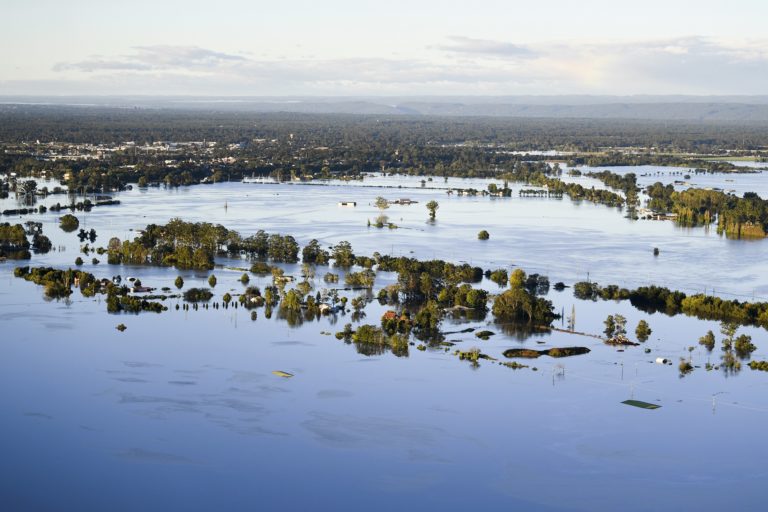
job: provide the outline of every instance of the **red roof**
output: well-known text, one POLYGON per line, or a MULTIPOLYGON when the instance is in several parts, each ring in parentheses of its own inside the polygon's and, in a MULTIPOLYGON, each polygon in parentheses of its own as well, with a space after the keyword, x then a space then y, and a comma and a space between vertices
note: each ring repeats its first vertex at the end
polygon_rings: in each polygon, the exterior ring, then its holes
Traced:
POLYGON ((386 311, 383 316, 382 319, 388 320, 392 320, 397 318, 397 313, 394 311, 388 310, 390 311, 386 311))

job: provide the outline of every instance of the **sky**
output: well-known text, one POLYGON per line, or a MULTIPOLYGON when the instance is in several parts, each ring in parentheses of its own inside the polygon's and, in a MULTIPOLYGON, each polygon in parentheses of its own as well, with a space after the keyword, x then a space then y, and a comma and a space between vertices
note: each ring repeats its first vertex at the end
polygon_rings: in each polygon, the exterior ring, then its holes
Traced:
POLYGON ((649 0, 630 2, 598 0, 462 0, 374 0, 299 0, 133 1, 89 0, 1 0, 0 9, 4 22, 0 37, 0 95, 188 95, 192 96, 527 95, 591 94, 596 95, 684 94, 689 95, 751 95, 768 93, 768 0, 649 0))

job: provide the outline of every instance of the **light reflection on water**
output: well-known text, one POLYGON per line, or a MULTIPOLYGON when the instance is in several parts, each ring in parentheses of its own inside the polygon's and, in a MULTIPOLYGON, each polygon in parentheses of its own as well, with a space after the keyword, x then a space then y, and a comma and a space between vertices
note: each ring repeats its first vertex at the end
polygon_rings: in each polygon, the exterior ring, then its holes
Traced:
MULTIPOLYGON (((694 365, 719 361, 719 346, 709 355, 696 340, 716 323, 640 312, 625 303, 576 301, 569 289, 548 296, 566 315, 576 305, 576 330, 600 334, 606 314, 625 314, 631 331, 640 319, 647 318, 654 332, 646 344, 620 352, 594 339, 553 332, 518 340, 487 320, 467 322, 446 320, 444 330, 483 327, 498 333, 485 342, 466 332, 447 336, 458 345, 450 349, 409 350, 408 358, 385 354, 368 357, 322 331, 339 331, 352 315, 308 321, 291 328, 275 314, 268 321, 260 308, 255 323, 244 309, 175 311, 158 314, 107 316, 104 301, 74 295, 69 302, 42 302, 42 288, 9 276, 15 262, 0 265, 0 385, 4 391, 0 416, 5 441, 0 472, 0 495, 11 510, 81 510, 258 509, 270 506, 386 510, 401 508, 567 510, 719 509, 759 510, 765 476, 761 437, 767 411, 765 374, 747 369, 732 377, 699 368, 681 380, 675 365, 691 345, 694 365), (475 347, 498 359, 505 348, 525 346, 538 349, 579 344, 593 349, 589 355, 557 360, 544 357, 524 363, 538 369, 513 370, 485 360, 476 369, 450 352, 475 347), (619 404, 628 397, 662 404, 661 410, 646 411, 619 404), (672 367, 653 364, 656 356, 672 359, 672 367), (291 380, 274 376, 272 370, 291 372, 291 380), (123 334, 114 329, 121 321, 129 327, 123 334)), ((389 252, 468 261, 484 267, 517 264, 569 283, 589 272, 592 279, 619 284, 651 281, 679 288, 694 288, 701 283, 740 293, 766 288, 762 244, 729 241, 702 230, 683 231, 663 223, 632 223, 598 206, 561 201, 448 197, 434 190, 411 189, 391 195, 383 189, 228 184, 175 190, 132 191, 120 195, 121 207, 96 209, 80 218, 85 226, 96 228, 102 246, 112 234, 125 237, 149 222, 163 223, 171 216, 218 222, 249 235, 259 228, 295 235, 301 244, 316 236, 326 245, 349 239, 358 253, 389 252), (377 212, 369 205, 377 195, 412 197, 421 203, 385 212, 403 229, 382 231, 364 226, 377 212), (441 203, 437 224, 427 224, 424 203, 434 197, 441 203), (359 201, 356 209, 338 208, 339 197, 359 201), (476 232, 484 227, 492 233, 489 242, 476 241, 476 232), (649 252, 655 244, 663 250, 656 260, 649 252)), ((112 268, 104 263, 84 267, 101 275, 134 275, 150 286, 170 286, 179 273, 190 286, 205 286, 206 273, 142 267, 112 268)), ((69 265, 77 255, 77 239, 55 227, 55 215, 45 215, 45 233, 68 250, 34 258, 33 264, 69 265)), ((217 268, 216 301, 225 291, 242 290, 239 271, 217 268)), ((758 347, 753 359, 768 358, 765 331, 748 328, 758 347)), ((376 323, 387 306, 369 304, 365 322, 376 323)), ((381 273, 376 288, 394 280, 393 274, 381 273)), ((265 279, 253 277, 251 283, 264 287, 265 279)), ((285 272, 298 275, 298 267, 288 265, 285 272)))

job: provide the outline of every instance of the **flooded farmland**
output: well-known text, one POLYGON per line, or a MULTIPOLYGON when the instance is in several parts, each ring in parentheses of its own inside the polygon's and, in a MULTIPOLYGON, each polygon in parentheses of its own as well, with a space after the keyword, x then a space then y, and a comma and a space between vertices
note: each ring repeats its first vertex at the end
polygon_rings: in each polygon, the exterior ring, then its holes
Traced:
MULTIPOLYGON (((246 309, 175 309, 182 299, 167 299, 167 312, 109 315, 101 297, 44 300, 41 287, 13 277, 13 268, 26 262, 0 263, 0 301, 3 329, 1 382, 4 392, 2 419, 6 435, 3 493, 22 504, 48 508, 59 495, 77 509, 146 510, 146 496, 154 496, 155 509, 209 510, 333 505, 344 488, 344 504, 379 510, 420 507, 543 510, 643 510, 691 506, 751 508, 763 490, 760 435, 768 413, 765 373, 745 368, 735 375, 704 367, 720 362, 720 344, 710 353, 696 341, 709 330, 719 333, 718 322, 640 312, 627 302, 577 300, 571 287, 545 295, 563 317, 552 326, 565 329, 565 317, 574 316, 574 331, 600 335, 607 314, 623 314, 632 331, 639 320, 647 320, 654 332, 640 347, 612 347, 595 338, 556 331, 519 333, 486 318, 445 318, 442 328, 451 346, 409 347, 406 355, 366 354, 332 335, 348 323, 377 323, 388 307, 372 301, 357 322, 346 312, 292 324, 259 310, 254 320, 246 309), (590 354, 560 359, 543 356, 516 370, 501 365, 506 348, 542 348, 588 346, 590 354), (492 357, 473 365, 456 357, 453 351, 475 348, 492 357), (631 398, 662 406, 648 411, 621 403, 631 398), (677 369, 680 358, 689 359, 696 369, 683 377, 677 369), (493 331, 489 340, 479 339, 467 328, 493 331), (290 482, 301 482, 302 493, 292 492, 290 482)), ((469 263, 487 269, 523 269, 569 285, 586 280, 632 288, 654 283, 691 293, 704 292, 741 300, 768 297, 765 241, 730 240, 704 228, 681 228, 668 221, 630 221, 620 209, 565 199, 517 197, 518 184, 511 198, 448 195, 447 188, 486 188, 491 180, 433 179, 381 175, 354 182, 290 183, 259 182, 138 189, 113 194, 120 204, 77 213, 81 227, 97 231, 95 246, 105 246, 110 238, 132 239, 145 225, 180 217, 186 221, 219 223, 246 236, 262 230, 293 235, 301 246, 316 238, 326 247, 348 240, 357 254, 386 254, 469 263), (398 229, 367 226, 380 213, 374 205, 376 197, 416 201, 409 205, 393 205, 384 212, 398 229), (429 222, 426 202, 439 201, 435 222, 429 222), (480 228, 490 232, 490 240, 477 240, 480 228)), ((210 273, 218 277, 213 300, 243 292, 241 260, 220 258, 212 271, 177 270, 169 267, 107 265, 106 255, 93 265, 90 254, 81 268, 99 277, 131 276, 152 287, 170 287, 180 274, 186 287, 205 286, 210 273)), ((58 227, 59 214, 48 212, 18 219, 39 221, 57 250, 33 256, 30 264, 73 268, 81 242, 58 227)), ((758 346, 752 359, 768 358, 765 330, 742 326, 758 346)), ((396 281, 396 274, 379 271, 373 291, 396 281)), ((299 276, 301 264, 280 264, 287 275, 299 276)), ((486 278, 480 285, 492 293, 504 291, 486 278)), ((267 286, 272 278, 253 276, 250 284, 267 286)), ((328 288, 318 267, 314 288, 328 288)), ((43 204, 58 202, 67 196, 49 196, 43 204)), ((7 198, 0 209, 12 208, 16 201, 7 198)), ((350 298, 367 292, 347 290, 350 298)))

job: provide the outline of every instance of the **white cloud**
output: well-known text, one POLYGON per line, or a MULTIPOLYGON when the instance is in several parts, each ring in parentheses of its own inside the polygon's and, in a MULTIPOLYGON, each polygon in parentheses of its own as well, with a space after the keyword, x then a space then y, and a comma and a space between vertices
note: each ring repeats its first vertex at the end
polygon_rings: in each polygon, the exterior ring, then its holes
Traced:
POLYGON ((160 71, 175 70, 179 71, 210 70, 223 66, 246 61, 244 57, 237 55, 214 51, 194 46, 155 45, 135 47, 133 54, 110 58, 103 56, 94 56, 83 61, 58 63, 54 67, 54 71, 77 71, 89 73, 119 70, 134 71, 160 71))
MULTIPOLYGON (((130 54, 114 56, 93 56, 83 60, 56 64, 54 69, 63 82, 88 83, 88 93, 103 86, 103 93, 126 94, 204 94, 245 95, 317 94, 330 95, 359 94, 640 94, 763 94, 768 88, 768 48, 765 41, 719 41, 703 37, 691 37, 617 43, 609 41, 578 45, 553 43, 522 46, 508 42, 452 36, 447 44, 433 45, 417 57, 381 57, 265 59, 191 46, 135 46, 130 54)), ((0 84, 0 93, 12 94, 13 85, 0 84)))
POLYGON ((723 42, 701 37, 691 37, 664 41, 640 43, 618 47, 609 69, 620 78, 619 84, 625 87, 632 86, 638 93, 644 90, 680 92, 691 94, 762 94, 768 86, 768 55, 765 51, 765 42, 723 42))
POLYGON ((529 58, 535 56, 535 52, 526 47, 507 42, 485 39, 480 39, 458 36, 450 36, 450 44, 438 46, 438 49, 449 52, 483 56, 511 58, 529 58))

